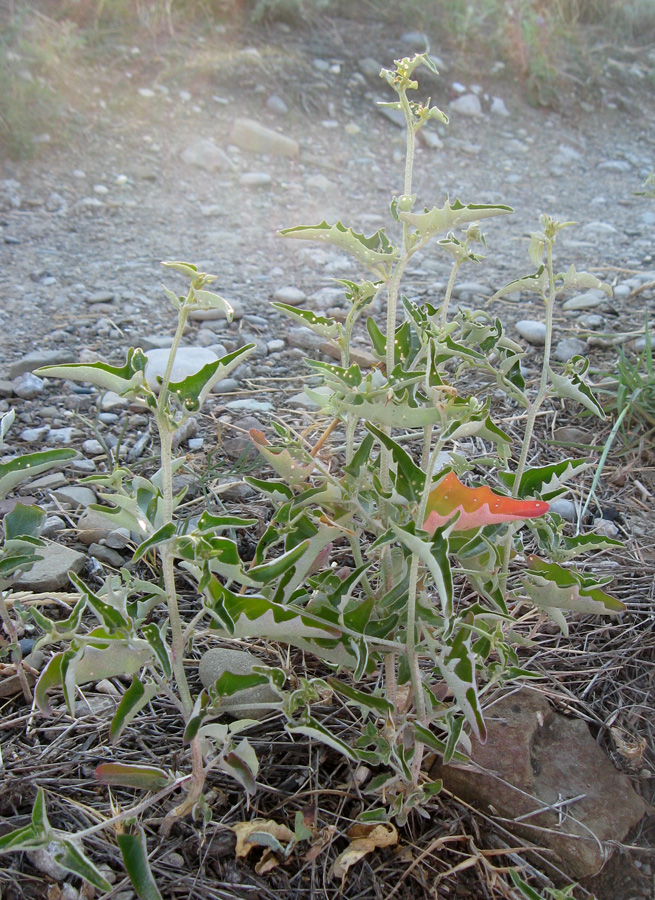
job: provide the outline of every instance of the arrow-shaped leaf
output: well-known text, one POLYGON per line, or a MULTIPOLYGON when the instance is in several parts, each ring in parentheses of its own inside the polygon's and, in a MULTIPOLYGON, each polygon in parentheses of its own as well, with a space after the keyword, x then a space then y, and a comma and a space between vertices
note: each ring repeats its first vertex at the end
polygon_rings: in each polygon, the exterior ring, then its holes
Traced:
POLYGON ((316 226, 300 226, 283 230, 279 232, 282 236, 302 240, 314 240, 329 243, 349 253, 361 263, 371 269, 393 262, 399 256, 399 248, 392 245, 389 241, 383 229, 376 232, 368 238, 361 234, 356 233, 352 228, 347 228, 339 222, 332 226, 324 221, 316 226))
POLYGON ((423 213, 399 212, 399 218, 416 229, 423 241, 437 234, 446 232, 467 223, 494 216, 512 213, 513 208, 503 205, 487 205, 473 204, 463 205, 457 198, 452 205, 448 200, 442 208, 435 207, 431 210, 423 213))

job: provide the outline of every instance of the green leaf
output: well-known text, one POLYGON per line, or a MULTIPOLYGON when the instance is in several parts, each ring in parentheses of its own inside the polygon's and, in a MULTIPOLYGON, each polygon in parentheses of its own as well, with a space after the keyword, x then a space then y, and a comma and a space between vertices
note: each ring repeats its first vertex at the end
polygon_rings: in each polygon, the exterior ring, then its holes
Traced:
POLYGON ((162 261, 162 265, 168 268, 170 268, 183 274, 191 278, 192 280, 198 277, 199 273, 197 267, 192 264, 180 261, 162 261))
POLYGON ((50 824, 48 820, 45 803, 45 795, 42 787, 37 788, 37 795, 34 804, 31 817, 32 821, 32 826, 36 834, 41 835, 46 835, 50 830, 50 824))
POLYGON ((302 240, 313 240, 330 243, 349 253, 362 264, 377 272, 392 263, 399 255, 399 248, 394 246, 389 241, 383 228, 367 238, 362 234, 358 234, 351 228, 347 228, 339 222, 332 226, 324 221, 316 226, 300 226, 283 230, 279 232, 282 236, 302 240))
POLYGON ((11 409, 0 417, 0 443, 2 443, 13 423, 15 418, 15 409, 11 409))
POLYGON ((545 295, 549 288, 549 279, 548 272, 545 266, 541 265, 535 274, 522 277, 512 281, 497 291, 490 300, 494 300, 511 293, 523 291, 534 293, 541 295, 545 295))
MULTIPOLYGON (((570 371, 564 374, 555 373, 549 366, 549 376, 552 390, 560 397, 575 400, 603 421, 606 419, 605 411, 588 386, 576 371, 570 371)), ((574 365, 582 357, 575 357, 569 362, 574 365)))
POLYGON ((158 791, 172 783, 173 779, 170 774, 161 768, 153 766, 113 762, 98 765, 95 770, 94 776, 98 782, 106 785, 127 787, 153 791, 158 791))
POLYGON ((243 481, 270 497, 270 499, 277 503, 292 499, 295 495, 293 491, 284 481, 275 479, 261 479, 251 476, 245 476, 243 481))
POLYGON ((134 674, 130 687, 125 691, 112 720, 109 733, 111 742, 115 745, 124 729, 135 716, 159 691, 158 685, 151 681, 145 684, 134 674))
POLYGON ((342 327, 336 320, 319 315, 312 311, 308 310, 302 310, 284 303, 276 302, 271 304, 272 307, 284 313, 300 324, 306 327, 319 336, 327 340, 337 340, 341 335, 342 331, 342 327))
POLYGON ((49 450, 18 456, 6 462, 0 463, 0 500, 4 499, 18 485, 62 463, 66 463, 79 456, 78 452, 72 449, 61 448, 49 450))
POLYGON ((479 701, 476 683, 476 657, 471 648, 471 631, 467 628, 461 626, 439 654, 438 665, 444 679, 451 689, 456 701, 480 742, 485 744, 486 738, 486 729, 479 701))
POLYGON ((32 824, 31 824, 8 832, 0 837, 0 853, 12 852, 31 848, 41 846, 44 842, 42 837, 37 835, 32 824))
POLYGON ((366 693, 355 688, 351 685, 336 678, 332 677, 328 677, 327 682, 336 693, 355 703, 363 709, 374 711, 384 716, 393 714, 393 704, 389 701, 382 697, 366 693))
POLYGON ((143 626, 141 630, 145 638, 157 657, 167 678, 172 677, 172 666, 168 649, 162 633, 165 631, 165 622, 160 628, 153 622, 143 626))
POLYGON ((46 366, 34 371, 37 375, 47 377, 62 378, 78 382, 91 383, 104 390, 110 390, 124 396, 150 393, 145 377, 145 369, 148 361, 144 352, 139 348, 130 348, 127 352, 126 362, 122 367, 112 366, 103 362, 46 366))
POLYGON ((273 559, 253 567, 249 569, 248 574, 253 581, 263 584, 267 584, 277 579, 284 574, 296 564, 303 556, 308 547, 310 542, 308 540, 300 543, 292 549, 273 559))
POLYGON ((101 874, 96 867, 73 842, 64 838, 57 838, 58 849, 54 855, 55 861, 63 868, 86 881, 98 890, 104 893, 112 891, 112 886, 101 874))
POLYGON ((197 531, 203 531, 210 530, 214 531, 224 528, 246 528, 256 524, 259 520, 255 518, 246 518, 234 515, 212 515, 208 511, 204 511, 200 517, 197 524, 197 531))
MULTIPOLYGON (((568 458, 558 462, 539 467, 529 467, 522 476, 516 496, 520 498, 533 497, 538 494, 547 502, 559 496, 566 490, 560 486, 575 476, 587 470, 594 464, 594 460, 587 458, 576 459, 568 458)), ((514 473, 499 471, 498 476, 499 480, 514 493, 515 479, 514 473)))
POLYGON ((211 309, 217 309, 223 312, 228 323, 233 322, 234 309, 228 301, 216 293, 204 290, 194 290, 193 296, 194 300, 192 306, 196 309, 206 310, 211 309))
MULTIPOLYGON (((36 704, 43 715, 47 716, 52 714, 52 710, 47 697, 47 692, 53 687, 61 685, 62 681, 62 677, 61 666, 64 653, 62 652, 54 655, 43 669, 35 687, 34 695, 36 704)), ((69 654, 73 651, 64 651, 69 654)))
POLYGON ((449 231, 464 224, 499 215, 513 213, 513 208, 503 205, 485 205, 473 204, 463 205, 457 198, 452 205, 447 200, 443 208, 432 207, 434 208, 421 214, 399 211, 399 218, 417 230, 422 240, 426 240, 437 234, 449 231))
POLYGON ((545 898, 531 887, 522 879, 517 871, 513 869, 510 869, 509 874, 514 886, 518 888, 525 900, 545 900, 545 898))
POLYGON ((417 501, 421 498, 425 485, 425 474, 414 462, 410 455, 388 435, 383 432, 367 421, 366 428, 389 450, 396 465, 395 482, 395 487, 399 494, 409 501, 417 501))
POLYGON ((541 608, 549 609, 553 608, 573 611, 586 614, 604 614, 615 615, 626 610, 625 604, 604 592, 599 586, 598 580, 592 576, 586 576, 573 568, 566 569, 555 563, 544 561, 531 554, 527 559, 531 574, 522 580, 525 589, 535 604, 541 608))
POLYGON ((133 563, 137 562, 153 547, 163 543, 169 542, 176 532, 176 525, 170 521, 158 529, 148 538, 138 546, 132 558, 133 563))
POLYGON ((286 724, 286 730, 291 734, 302 734, 319 741, 335 750, 354 762, 364 761, 378 763, 378 755, 373 751, 365 751, 351 746, 339 738, 310 715, 305 715, 301 724, 286 724))
POLYGON ((124 595, 112 596, 116 601, 116 606, 96 594, 73 572, 69 572, 69 577, 72 582, 80 591, 94 611, 102 624, 111 632, 119 631, 130 627, 131 621, 126 612, 124 595))
POLYGON ((256 752, 245 738, 234 750, 229 752, 221 758, 219 764, 220 768, 236 780, 245 789, 249 796, 253 796, 257 790, 256 778, 259 768, 256 752))
MULTIPOLYGON (((432 731, 416 722, 414 728, 415 738, 429 748, 443 756, 446 750, 446 743, 442 740, 436 737, 432 731)), ((469 761, 468 757, 459 751, 454 751, 452 758, 459 762, 465 762, 469 761)))
POLYGON ((149 864, 145 834, 143 828, 138 825, 133 825, 137 833, 122 832, 117 834, 116 838, 123 860, 124 866, 139 900, 162 900, 162 896, 157 886, 149 864))
POLYGON ((204 366, 198 371, 188 376, 180 382, 169 382, 169 392, 175 395, 184 409, 189 412, 197 411, 202 407, 208 395, 216 383, 227 377, 229 373, 250 356, 256 347, 255 344, 250 343, 204 366))
POLYGON ((5 543, 26 536, 37 538, 46 520, 46 513, 37 506, 18 503, 4 518, 5 543))
POLYGON ((453 615, 453 589, 452 572, 449 559, 448 536, 452 528, 452 523, 435 529, 432 538, 422 538, 407 527, 402 527, 389 519, 389 525, 398 540, 406 546, 428 568, 437 588, 440 599, 442 614, 447 624, 453 615))
POLYGON ((608 284, 604 283, 594 276, 588 273, 578 273, 572 264, 566 273, 558 273, 555 277, 556 283, 560 281, 563 283, 557 285, 558 290, 587 290, 591 289, 602 290, 610 297, 612 296, 612 289, 608 284))

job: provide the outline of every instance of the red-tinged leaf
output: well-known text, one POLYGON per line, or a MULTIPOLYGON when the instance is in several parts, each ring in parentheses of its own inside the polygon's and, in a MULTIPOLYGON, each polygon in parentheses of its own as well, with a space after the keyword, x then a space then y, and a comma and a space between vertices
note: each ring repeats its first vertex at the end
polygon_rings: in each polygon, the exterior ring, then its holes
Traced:
POLYGON ((149 790, 160 790, 171 782, 171 776, 164 770, 158 767, 134 764, 112 763, 106 763, 98 765, 94 773, 96 780, 103 784, 117 786, 132 787, 149 790))
POLYGON ((459 511, 459 517, 453 527, 454 532, 479 528, 486 525, 495 524, 542 516, 549 510, 549 504, 543 501, 531 500, 521 500, 496 494, 487 486, 472 488, 465 486, 451 471, 430 494, 426 510, 428 514, 422 528, 432 535, 437 528, 442 526, 459 511))

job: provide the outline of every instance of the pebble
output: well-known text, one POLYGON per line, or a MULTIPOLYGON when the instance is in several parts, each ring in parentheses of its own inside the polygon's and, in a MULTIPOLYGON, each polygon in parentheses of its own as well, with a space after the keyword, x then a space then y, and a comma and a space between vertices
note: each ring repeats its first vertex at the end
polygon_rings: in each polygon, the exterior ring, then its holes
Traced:
POLYGON ((310 353, 314 353, 318 351, 323 341, 319 336, 313 333, 310 329, 303 327, 289 329, 286 336, 289 344, 293 347, 297 347, 310 353))
POLYGON ((104 449, 102 445, 98 440, 94 439, 86 439, 82 444, 82 449, 84 453, 90 456, 95 456, 103 453, 104 449))
MULTIPOLYGON (((178 382, 198 372, 206 365, 214 361, 218 358, 213 352, 201 347, 180 347, 175 358, 171 375, 171 381, 178 382)), ((153 349, 146 352, 148 360, 145 372, 147 381, 153 391, 158 392, 159 388, 158 377, 163 377, 168 360, 169 354, 168 349, 153 349)))
POLYGON ((247 151, 286 157, 295 158, 299 157, 300 147, 296 141, 269 128, 254 120, 245 118, 235 119, 230 136, 230 143, 247 151))
POLYGON ((316 190, 320 192, 325 193, 334 188, 334 184, 323 174, 319 173, 308 177, 305 181, 305 185, 311 190, 316 190))
POLYGON ((488 285, 478 282, 470 281, 468 282, 461 282, 454 285, 452 292, 453 297, 460 299, 467 300, 473 299, 476 297, 489 297, 493 292, 488 285))
POLYGON ((482 107, 479 99, 474 93, 467 93, 460 96, 450 102, 449 106, 452 111, 461 115, 469 117, 482 117, 482 107))
POLYGON ((559 361, 566 362, 574 356, 583 355, 588 352, 589 348, 587 343, 577 338, 564 338, 557 343, 553 351, 553 357, 559 361))
POLYGON ((612 237, 614 235, 619 234, 618 229, 610 223, 599 221, 593 221, 584 225, 579 231, 586 237, 594 237, 599 239, 612 237))
POLYGON ((245 398, 231 401, 226 404, 226 408, 230 410, 235 410, 251 412, 273 412, 275 408, 271 402, 266 400, 260 400, 253 398, 245 398))
POLYGON ((566 311, 573 310, 580 310, 594 308, 600 305, 606 297, 605 293, 595 290, 591 290, 586 292, 572 296, 562 304, 562 309, 566 311))
POLYGON ((601 170, 620 173, 626 173, 631 171, 632 167, 630 163, 626 160, 608 160, 598 164, 597 168, 601 170))
POLYGON ((45 538, 53 538, 67 529, 67 525, 66 523, 60 516, 52 515, 47 517, 44 525, 41 531, 41 536, 45 538))
POLYGON ((232 392, 238 389, 240 385, 239 381, 233 377, 228 377, 216 383, 212 389, 211 394, 219 394, 232 392))
POLYGON ((194 451, 198 451, 202 449, 204 445, 204 439, 201 437, 194 438, 190 438, 187 443, 190 450, 194 451))
POLYGON ((624 283, 620 283, 613 288, 613 295, 615 299, 626 299, 631 295, 632 289, 629 284, 624 283))
POLYGON ((173 341, 173 335, 148 335, 138 340, 138 344, 144 351, 154 349, 171 348, 173 341))
POLYGON ((602 328, 605 322, 603 316, 591 313, 593 314, 583 314, 577 318, 577 322, 581 327, 593 330, 602 328))
POLYGON ((37 443, 43 441, 50 430, 49 426, 42 426, 40 427, 24 429, 20 434, 21 441, 22 440, 29 443, 37 443))
POLYGON ((76 435, 78 434, 78 430, 73 427, 64 427, 62 428, 51 428, 48 433, 47 439, 48 443, 67 444, 71 443, 76 435))
POLYGON ((25 372, 13 380, 12 385, 13 394, 22 399, 33 399, 43 393, 45 385, 45 381, 30 372, 25 372))
POLYGON ((612 521, 601 518, 595 518, 593 524, 593 531, 611 539, 616 539, 619 535, 619 529, 616 524, 612 521))
POLYGON ((313 67, 319 72, 324 73, 328 72, 330 68, 329 62, 320 58, 316 58, 312 60, 313 67))
POLYGON ((110 516, 102 513, 97 510, 89 508, 85 508, 77 523, 77 535, 79 540, 84 544, 89 545, 93 543, 98 543, 107 538, 115 529, 115 523, 110 516))
POLYGON ((97 543, 91 543, 88 548, 88 553, 100 562, 119 569, 123 567, 126 562, 120 553, 113 549, 104 545, 97 543))
POLYGON ((544 346, 546 338, 546 327, 545 323, 533 320, 519 320, 516 324, 516 329, 522 337, 530 343, 536 346, 544 346))
POLYGON ((260 172, 249 172, 242 174, 239 178, 239 184, 244 187, 257 188, 267 187, 271 185, 272 178, 268 173, 260 172))
POLYGON ((53 495, 60 503, 75 507, 81 507, 85 508, 97 502, 97 498, 95 492, 90 488, 83 485, 69 485, 54 490, 53 495))
POLYGON ((32 351, 11 364, 9 368, 9 376, 13 379, 26 372, 32 372, 43 366, 54 365, 60 365, 75 362, 75 357, 71 350, 67 349, 32 351))
POLYGON ((284 340, 280 339, 272 339, 266 343, 267 349, 269 353, 272 353, 280 351, 284 349, 286 345, 284 340))
POLYGON ((235 169, 235 165, 227 154, 210 139, 198 139, 184 148, 180 154, 182 161, 189 166, 194 166, 210 172, 221 171, 231 171, 235 169))
POLYGON ((102 543, 114 550, 121 550, 126 548, 129 544, 131 540, 130 533, 127 528, 121 527, 110 532, 102 543))
POLYGON ((268 97, 266 101, 266 107, 273 113, 277 115, 288 115, 289 109, 284 99, 274 93, 268 97))
POLYGON ((307 295, 301 290, 292 286, 286 286, 277 290, 273 295, 273 300, 293 306, 297 306, 301 304, 307 299, 307 295))
POLYGON ((191 417, 186 420, 177 428, 172 437, 172 447, 174 451, 179 446, 195 436, 198 430, 198 422, 195 417, 191 417))
POLYGON ((106 303, 113 302, 115 298, 115 293, 111 291, 98 291, 88 295, 84 298, 87 303, 90 304, 106 303))
POLYGON ((490 107, 490 112, 495 115, 498 115, 504 117, 509 117, 510 113, 503 99, 499 97, 493 96, 490 107))
MULTIPOLYGON (((436 132, 427 127, 423 127, 418 133, 418 136, 421 142, 429 149, 435 150, 443 148, 444 143, 436 132)), ((349 128, 346 125, 346 130, 349 128)))
POLYGON ((143 87, 138 89, 139 95, 144 98, 152 98, 156 95, 154 90, 147 88, 143 87))
POLYGON ((378 79, 380 75, 381 70, 383 67, 377 60, 371 57, 365 57, 358 60, 357 64, 360 72, 367 78, 372 79, 378 79))

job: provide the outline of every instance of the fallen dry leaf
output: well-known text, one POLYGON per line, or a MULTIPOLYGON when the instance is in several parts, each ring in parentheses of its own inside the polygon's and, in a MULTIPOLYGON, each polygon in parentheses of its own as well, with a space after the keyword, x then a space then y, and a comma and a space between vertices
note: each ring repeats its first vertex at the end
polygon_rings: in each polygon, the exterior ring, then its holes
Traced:
POLYGON ((341 878, 343 888, 347 873, 352 866, 366 855, 378 848, 392 846, 398 842, 398 834, 396 828, 389 823, 375 825, 357 824, 350 829, 348 835, 351 839, 351 844, 337 858, 334 862, 331 871, 331 878, 341 878))
POLYGON ((232 829, 237 838, 235 852, 236 858, 246 858, 253 846, 269 846, 265 839, 258 841, 257 834, 269 835, 279 842, 288 843, 294 839, 294 833, 285 825, 272 820, 256 819, 251 821, 237 823, 232 829))

